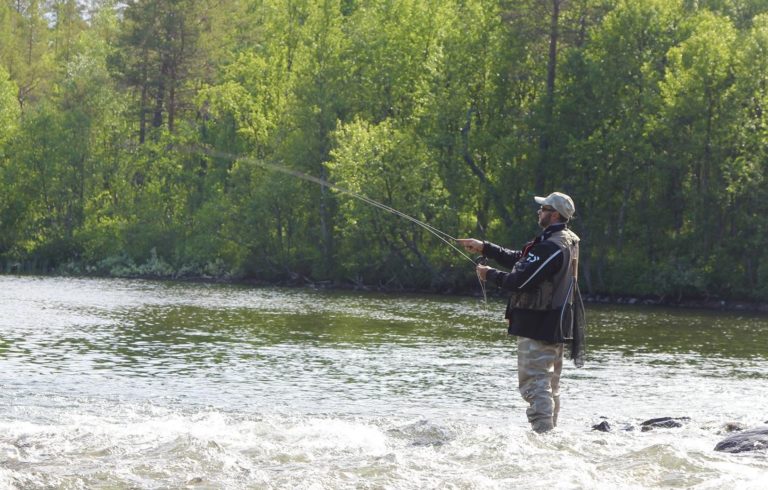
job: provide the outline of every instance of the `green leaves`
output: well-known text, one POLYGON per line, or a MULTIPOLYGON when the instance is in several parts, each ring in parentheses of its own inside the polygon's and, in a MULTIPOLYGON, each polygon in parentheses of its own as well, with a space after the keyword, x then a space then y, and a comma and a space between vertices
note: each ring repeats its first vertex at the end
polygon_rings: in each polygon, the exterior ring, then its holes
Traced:
POLYGON ((20 113, 20 108, 16 96, 18 92, 18 88, 14 82, 10 80, 7 71, 0 65, 0 150, 3 146, 3 143, 12 137, 17 126, 20 113))
POLYGON ((561 190, 574 196, 578 211, 573 227, 584 239, 581 276, 588 291, 675 296, 688 293, 764 298, 768 276, 766 167, 768 142, 768 6, 752 0, 579 0, 547 2, 536 0, 358 0, 131 0, 120 7, 108 0, 87 14, 72 0, 25 0, 0 6, 0 261, 33 265, 41 270, 62 269, 125 274, 219 274, 280 281, 330 280, 345 283, 440 289, 474 285, 472 272, 458 255, 424 229, 326 187, 273 172, 261 162, 307 174, 395 208, 455 236, 471 235, 515 246, 537 232, 532 195, 561 190))

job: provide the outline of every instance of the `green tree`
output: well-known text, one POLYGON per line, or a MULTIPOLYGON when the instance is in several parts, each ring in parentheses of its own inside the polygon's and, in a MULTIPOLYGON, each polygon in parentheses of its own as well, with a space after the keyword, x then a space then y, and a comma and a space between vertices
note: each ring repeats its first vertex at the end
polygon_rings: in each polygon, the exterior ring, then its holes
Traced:
POLYGON ((52 0, 49 7, 52 18, 51 36, 53 46, 54 56, 60 60, 62 64, 66 65, 77 52, 78 42, 80 34, 87 29, 87 25, 83 18, 83 14, 84 6, 76 0, 52 0))
POLYGON ((119 48, 112 58, 112 65, 125 85, 136 93, 139 130, 138 137, 142 143, 146 140, 149 124, 153 128, 166 127, 171 133, 175 130, 179 114, 192 109, 187 103, 194 97, 187 92, 196 85, 192 83, 199 71, 207 68, 207 60, 201 55, 202 49, 200 44, 201 32, 207 26, 204 15, 214 8, 212 4, 210 8, 205 0, 132 0, 127 3, 124 13, 123 28, 119 40, 119 48))
POLYGON ((768 140, 768 84, 764 78, 768 70, 768 60, 764 54, 768 48, 768 13, 754 17, 751 29, 743 33, 738 43, 739 48, 736 52, 735 85, 735 100, 731 110, 738 119, 731 141, 731 151, 722 162, 721 202, 724 208, 724 235, 739 238, 723 240, 722 255, 731 258, 729 276, 737 279, 727 281, 731 286, 731 293, 739 297, 765 298, 767 293, 768 261, 763 245, 766 239, 766 176, 768 172, 766 151, 768 140))
POLYGON ((75 54, 61 71, 65 76, 54 84, 54 91, 45 100, 27 109, 25 116, 7 150, 8 163, 4 170, 4 182, 12 197, 3 207, 3 213, 9 218, 3 220, 3 234, 13 237, 13 246, 6 246, 6 256, 19 261, 31 260, 40 270, 47 270, 72 260, 77 261, 82 258, 83 244, 79 237, 87 220, 90 199, 109 183, 101 181, 105 142, 111 138, 115 122, 120 115, 112 83, 105 66, 106 51, 99 39, 86 40, 87 36, 77 41, 79 54, 75 54))
POLYGON ((17 200, 18 196, 14 185, 13 172, 14 174, 13 163, 9 157, 7 147, 17 131, 19 121, 20 109, 17 97, 18 89, 13 81, 11 81, 5 69, 0 64, 0 184, 2 188, 0 195, 0 260, 7 258, 8 253, 15 247, 17 235, 14 231, 18 227, 21 216, 20 204, 17 200))
POLYGON ((11 138, 18 124, 18 120, 20 115, 20 109, 17 97, 18 89, 15 83, 10 79, 8 74, 4 67, 0 64, 0 152, 5 142, 11 138))
POLYGON ((583 238, 589 245, 581 256, 583 276, 588 291, 603 290, 627 291, 634 288, 651 294, 655 285, 642 280, 650 265, 666 259, 669 243, 664 240, 667 232, 682 216, 683 196, 668 188, 670 183, 680 179, 657 164, 654 140, 648 137, 649 125, 662 104, 659 84, 665 73, 665 58, 669 49, 676 45, 684 34, 680 27, 684 17, 680 2, 648 0, 644 2, 620 1, 593 32, 584 50, 573 51, 565 62, 563 95, 559 108, 561 123, 568 142, 565 152, 573 163, 570 168, 561 170, 561 174, 571 182, 563 182, 579 198, 580 216, 576 223, 583 238), (662 208, 651 203, 662 199, 667 205, 662 208))
POLYGON ((663 100, 652 134, 666 149, 662 164, 674 169, 681 178, 676 182, 684 202, 684 216, 675 232, 679 234, 678 243, 682 249, 695 250, 697 255, 696 262, 698 268, 708 268, 717 260, 716 244, 726 240, 724 221, 725 217, 721 182, 723 177, 721 163, 731 155, 734 123, 739 111, 734 104, 734 70, 736 31, 728 18, 704 12, 692 18, 693 26, 691 35, 668 53, 669 66, 660 87, 663 100))
POLYGON ((0 10, 0 19, 3 29, 0 46, 0 60, 18 87, 17 97, 20 105, 23 109, 48 95, 51 84, 55 79, 54 73, 55 69, 54 57, 49 47, 49 32, 45 15, 44 3, 38 0, 20 0, 13 2, 7 2, 0 10))
POLYGON ((506 187, 507 179, 515 170, 510 163, 526 152, 514 144, 519 135, 509 123, 520 116, 529 100, 516 98, 522 85, 518 76, 528 68, 516 66, 514 59, 519 52, 509 48, 510 41, 498 7, 492 2, 468 2, 461 4, 452 4, 438 21, 444 28, 435 32, 439 37, 435 50, 438 54, 431 76, 430 92, 418 129, 435 150, 438 159, 436 169, 450 193, 455 209, 469 209, 472 213, 476 232, 484 236, 489 233, 504 233, 515 228, 511 209, 520 210, 515 204, 522 189, 513 190, 506 187), (503 225, 501 230, 490 230, 492 223, 503 225))
MULTIPOLYGON (((434 171, 434 157, 424 143, 412 131, 396 129, 394 121, 388 120, 374 125, 359 119, 341 127, 337 133, 339 145, 332 153, 333 161, 329 164, 334 175, 346 189, 387 206, 404 211, 415 218, 436 225, 447 210, 446 194, 439 177, 434 171)), ((342 262, 347 277, 353 277, 356 282, 369 283, 377 280, 405 286, 433 287, 445 282, 439 273, 439 264, 445 263, 444 245, 422 228, 356 199, 346 198, 341 211, 345 219, 340 219, 338 233, 343 244, 342 262)))

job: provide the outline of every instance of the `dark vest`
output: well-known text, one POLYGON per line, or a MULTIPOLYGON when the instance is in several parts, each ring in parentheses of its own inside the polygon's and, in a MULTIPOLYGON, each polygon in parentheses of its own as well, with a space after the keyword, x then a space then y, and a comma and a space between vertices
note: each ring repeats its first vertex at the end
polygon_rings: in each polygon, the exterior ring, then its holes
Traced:
POLYGON ((574 322, 574 297, 578 302, 577 276, 579 253, 579 237, 567 228, 553 233, 546 239, 556 244, 563 255, 562 267, 552 277, 543 281, 536 287, 526 291, 520 290, 512 292, 507 308, 507 316, 511 321, 513 316, 524 324, 511 326, 510 333, 557 342, 567 341, 573 338, 574 322), (528 324, 533 321, 539 325, 528 324))
POLYGON ((559 309, 567 302, 572 304, 574 282, 578 265, 578 250, 579 236, 567 229, 563 229, 552 234, 547 240, 555 243, 563 255, 563 265, 555 275, 539 284, 535 289, 524 291, 513 291, 510 301, 510 306, 514 308, 541 311, 559 309))

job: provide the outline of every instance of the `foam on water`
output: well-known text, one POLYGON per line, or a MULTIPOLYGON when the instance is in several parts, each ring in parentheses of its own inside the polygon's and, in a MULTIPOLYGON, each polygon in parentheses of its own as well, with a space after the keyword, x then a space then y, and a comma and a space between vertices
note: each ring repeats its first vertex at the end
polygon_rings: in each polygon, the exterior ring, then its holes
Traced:
POLYGON ((263 415, 228 413, 215 409, 181 412, 174 408, 151 404, 135 405, 119 403, 83 414, 77 400, 71 400, 70 406, 46 417, 59 420, 40 423, 18 420, 0 422, 2 465, 0 483, 6 488, 177 488, 188 487, 241 488, 353 488, 362 487, 412 488, 437 487, 460 488, 669 488, 719 488, 736 485, 740 488, 761 488, 768 465, 765 455, 726 455, 711 452, 716 432, 695 424, 654 434, 638 432, 593 433, 572 420, 552 434, 541 436, 530 432, 523 424, 465 418, 432 419, 372 418, 347 418, 342 415, 263 415))

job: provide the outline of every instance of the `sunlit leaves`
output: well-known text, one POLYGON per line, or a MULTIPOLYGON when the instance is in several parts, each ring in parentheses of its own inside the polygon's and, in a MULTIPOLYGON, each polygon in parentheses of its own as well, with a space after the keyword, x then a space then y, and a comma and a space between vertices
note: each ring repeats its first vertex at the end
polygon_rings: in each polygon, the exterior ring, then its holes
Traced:
POLYGON ((0 64, 0 151, 1 153, 3 143, 12 136, 13 132, 17 126, 20 113, 18 101, 16 97, 18 88, 14 82, 10 80, 8 74, 0 64))
POLYGON ((665 295, 700 294, 755 297, 765 293, 768 258, 761 244, 766 240, 768 135, 768 6, 761 0, 576 0, 551 2, 539 0, 144 0, 95 2, 87 13, 74 0, 21 0, 0 7, 0 262, 19 261, 39 270, 75 270, 105 273, 236 274, 266 280, 328 280, 442 289, 475 279, 470 270, 456 265, 464 260, 423 228, 320 185, 273 171, 274 165, 323 180, 400 210, 450 234, 469 234, 515 246, 537 232, 532 194, 560 190, 574 194, 578 212, 572 226, 584 239, 581 277, 591 291, 665 295))

